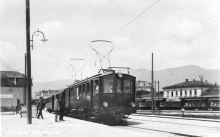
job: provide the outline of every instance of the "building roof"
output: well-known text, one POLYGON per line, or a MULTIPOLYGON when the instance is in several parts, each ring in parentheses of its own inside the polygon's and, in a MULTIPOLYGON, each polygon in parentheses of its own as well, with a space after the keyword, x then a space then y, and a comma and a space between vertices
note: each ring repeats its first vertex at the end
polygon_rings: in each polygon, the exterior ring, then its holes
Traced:
POLYGON ((203 81, 204 82, 200 81, 195 81, 197 80, 189 81, 187 80, 184 82, 173 85, 165 87, 162 88, 165 89, 170 89, 183 88, 198 87, 212 87, 217 86, 215 84, 211 84, 203 81))
POLYGON ((0 71, 1 79, 1 87, 23 87, 25 83, 26 82, 24 77, 23 74, 20 73, 16 71, 0 71))
POLYGON ((22 73, 15 71, 0 71, 1 78, 2 77, 18 77, 23 78, 24 77, 22 73))

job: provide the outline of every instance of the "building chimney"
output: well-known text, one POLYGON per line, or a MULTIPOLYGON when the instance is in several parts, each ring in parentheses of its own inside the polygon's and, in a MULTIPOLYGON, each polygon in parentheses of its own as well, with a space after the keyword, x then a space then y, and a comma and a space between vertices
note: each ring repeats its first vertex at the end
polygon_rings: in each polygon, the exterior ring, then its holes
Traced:
POLYGON ((186 79, 186 82, 188 82, 188 79, 186 79))
POLYGON ((195 79, 193 79, 194 84, 195 83, 195 79))

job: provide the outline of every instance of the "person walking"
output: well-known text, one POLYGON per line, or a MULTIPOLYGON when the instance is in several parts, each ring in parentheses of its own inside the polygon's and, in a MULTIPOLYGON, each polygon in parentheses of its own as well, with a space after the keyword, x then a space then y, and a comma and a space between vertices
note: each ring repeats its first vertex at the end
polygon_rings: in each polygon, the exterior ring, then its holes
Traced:
POLYGON ((43 101, 42 97, 38 98, 40 99, 37 105, 37 113, 38 111, 37 119, 39 119, 40 115, 43 120, 44 118, 43 117, 42 110, 44 109, 45 105, 44 101, 43 101))
POLYGON ((61 97, 60 102, 60 112, 59 121, 66 121, 63 119, 64 113, 65 101, 63 97, 61 97))
POLYGON ((57 118, 59 114, 60 109, 59 100, 59 96, 57 95, 56 94, 54 104, 55 118, 55 122, 58 122, 57 118))
POLYGON ((181 108, 182 116, 183 118, 184 116, 184 109, 185 111, 184 107, 181 108))

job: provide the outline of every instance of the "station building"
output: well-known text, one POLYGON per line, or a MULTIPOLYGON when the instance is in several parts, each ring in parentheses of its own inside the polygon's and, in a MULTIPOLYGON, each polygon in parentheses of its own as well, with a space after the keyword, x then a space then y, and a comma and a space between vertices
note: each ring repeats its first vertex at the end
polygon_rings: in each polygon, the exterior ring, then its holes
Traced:
POLYGON ((27 91, 27 87, 25 91, 25 79, 24 75, 16 71, 0 71, 1 79, 1 90, 0 94, 1 102, 1 111, 15 109, 15 108, 19 103, 21 104, 25 104, 25 99, 26 97, 24 93, 27 91))
POLYGON ((194 80, 189 82, 187 78, 185 82, 184 82, 169 86, 163 88, 164 92, 164 97, 167 97, 166 102, 170 101, 171 102, 179 101, 181 102, 180 106, 184 107, 187 109, 199 109, 212 110, 214 107, 219 108, 219 99, 220 101, 219 94, 219 87, 216 83, 214 84, 209 83, 206 81, 198 81, 194 80))
POLYGON ((194 80, 190 81, 187 78, 185 81, 177 84, 175 84, 161 88, 164 90, 158 93, 154 93, 154 97, 153 101, 152 100, 151 93, 144 95, 140 98, 136 98, 137 105, 139 106, 139 109, 151 109, 151 105, 154 101, 154 107, 156 107, 165 110, 180 110, 181 107, 183 107, 187 110, 220 110, 220 98, 219 85, 215 84, 208 83, 207 81, 198 81, 194 80))

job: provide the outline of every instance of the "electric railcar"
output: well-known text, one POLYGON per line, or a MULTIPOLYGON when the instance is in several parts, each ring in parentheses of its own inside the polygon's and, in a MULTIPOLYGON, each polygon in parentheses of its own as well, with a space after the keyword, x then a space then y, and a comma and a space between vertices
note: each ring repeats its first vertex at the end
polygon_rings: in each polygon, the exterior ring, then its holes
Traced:
MULTIPOLYGON (((74 116, 84 117, 86 119, 95 119, 104 121, 108 122, 113 120, 117 122, 126 121, 126 118, 135 111, 135 82, 136 78, 132 75, 121 73, 116 73, 112 70, 110 70, 105 74, 98 74, 80 81, 78 81, 73 84, 69 86, 60 93, 59 94, 60 98, 62 95, 65 99, 65 109, 64 113, 73 115, 74 116)), ((46 99, 46 106, 49 111, 53 111, 54 95, 46 99)))

